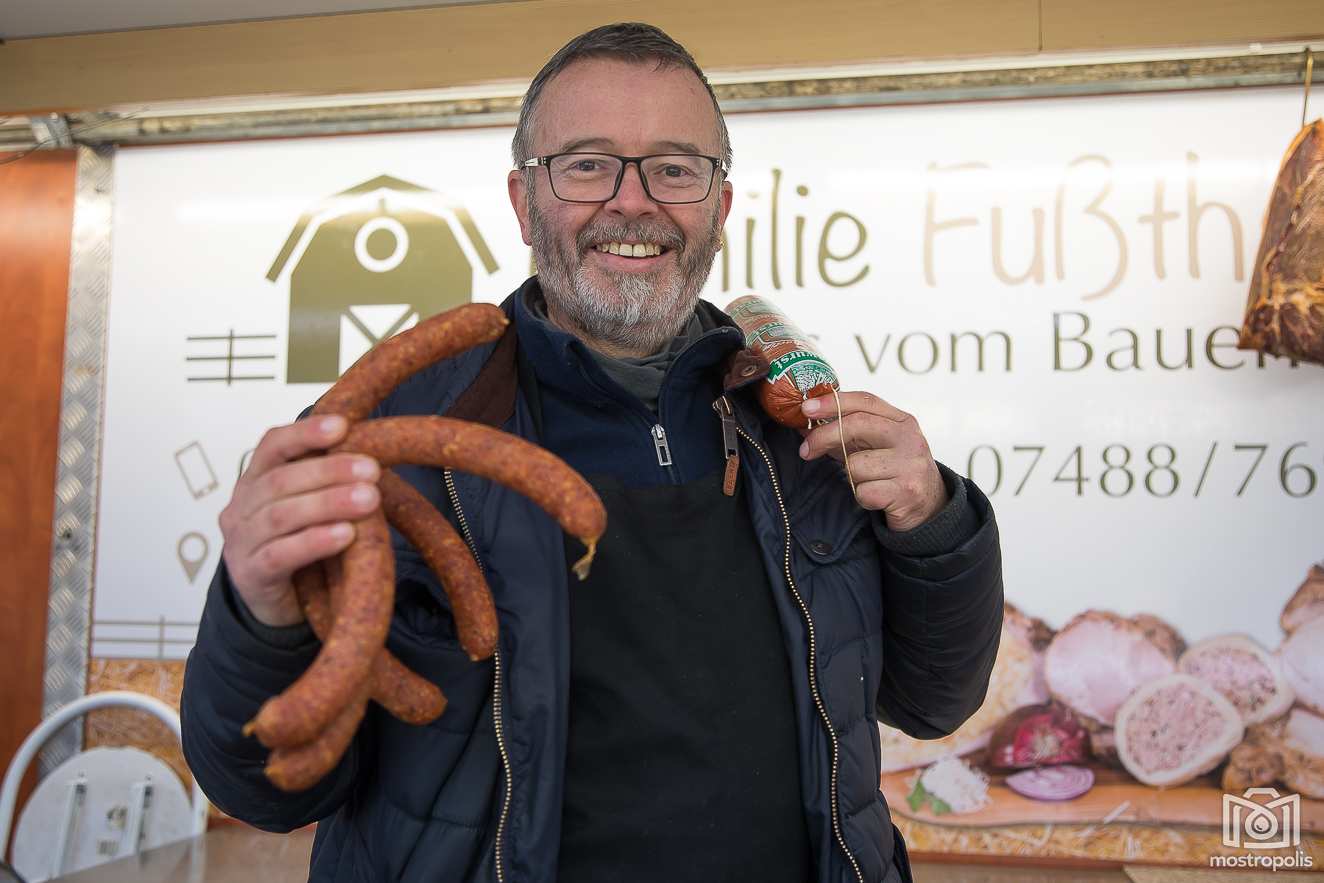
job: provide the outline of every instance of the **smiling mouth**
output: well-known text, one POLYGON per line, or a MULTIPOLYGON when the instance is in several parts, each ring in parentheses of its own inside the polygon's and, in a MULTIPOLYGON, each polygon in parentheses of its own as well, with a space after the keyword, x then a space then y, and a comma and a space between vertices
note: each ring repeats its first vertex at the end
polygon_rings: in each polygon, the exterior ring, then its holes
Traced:
POLYGON ((593 246, 593 250, 601 253, 615 255, 627 258, 645 258, 656 257, 669 252, 669 249, 656 243, 638 242, 634 243, 613 241, 601 243, 593 246))

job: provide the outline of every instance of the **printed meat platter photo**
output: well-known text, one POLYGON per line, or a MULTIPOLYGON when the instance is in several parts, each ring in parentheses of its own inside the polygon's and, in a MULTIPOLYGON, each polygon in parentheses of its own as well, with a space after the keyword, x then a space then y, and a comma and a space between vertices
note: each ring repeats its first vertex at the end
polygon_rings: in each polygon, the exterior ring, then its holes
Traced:
POLYGON ((1303 582, 1288 591, 1278 619, 1281 637, 1229 633, 1209 635, 1191 644, 1175 625, 1150 613, 1123 614, 1098 608, 1081 611, 1056 629, 1011 602, 1006 604, 999 648, 983 703, 953 734, 922 740, 880 724, 881 787, 894 813, 914 820, 957 826, 1068 823, 1091 824, 1128 823, 1222 827, 1225 805, 1233 825, 1250 815, 1266 826, 1272 817, 1301 834, 1324 834, 1324 563, 1308 565, 1303 582))
MULTIPOLYGON (((1179 787, 1164 789, 1138 784, 1122 771, 1095 769, 1097 783, 1085 794, 1072 800, 1052 801, 1031 800, 1016 793, 1002 783, 1003 776, 991 775, 987 794, 988 801, 982 808, 969 812, 935 812, 929 803, 913 811, 907 798, 912 794, 917 770, 887 774, 881 777, 880 786, 894 814, 928 823, 977 827, 1043 823, 1092 824, 1127 823, 1221 827, 1224 793, 1210 776, 1179 787)), ((1301 833, 1324 834, 1324 801, 1301 797, 1300 802, 1301 833)))

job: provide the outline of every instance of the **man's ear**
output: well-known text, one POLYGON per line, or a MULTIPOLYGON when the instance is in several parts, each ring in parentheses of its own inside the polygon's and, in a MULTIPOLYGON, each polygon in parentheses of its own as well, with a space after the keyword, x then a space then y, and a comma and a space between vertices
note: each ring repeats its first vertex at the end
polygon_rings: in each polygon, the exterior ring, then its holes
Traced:
POLYGON ((525 245, 532 246, 531 229, 528 212, 528 204, 529 194, 525 182, 524 173, 520 170, 513 170, 508 173, 508 193, 521 230, 522 238, 525 245))
MULTIPOLYGON (((718 194, 718 229, 722 230, 726 229, 727 223, 727 217, 731 212, 731 203, 733 195, 733 190, 731 186, 731 181, 722 180, 722 190, 718 194)), ((722 248, 722 240, 718 240, 718 249, 722 248)))
POLYGON ((719 196, 720 204, 719 213, 720 211, 719 230, 723 229, 733 203, 733 186, 729 181, 724 179, 721 185, 719 196))

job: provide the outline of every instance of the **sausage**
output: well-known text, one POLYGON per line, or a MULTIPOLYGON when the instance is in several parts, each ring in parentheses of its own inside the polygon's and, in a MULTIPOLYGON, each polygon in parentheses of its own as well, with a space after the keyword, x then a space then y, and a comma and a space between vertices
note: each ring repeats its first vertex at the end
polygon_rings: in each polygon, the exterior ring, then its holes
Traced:
MULTIPOLYGON (((438 718, 445 711, 446 699, 437 686, 409 669, 384 647, 373 660, 371 673, 372 685, 371 698, 399 720, 414 725, 426 724, 438 718)), ((295 589, 306 618, 319 639, 325 639, 333 621, 330 600, 323 565, 338 566, 338 559, 333 558, 302 569, 294 574, 295 589)))
POLYGON ((378 344, 351 366, 315 405, 312 414, 342 414, 351 424, 363 419, 401 382, 426 366, 475 346, 498 339, 509 322, 503 311, 495 305, 474 303, 464 305, 430 317, 417 325, 378 344))
MULTIPOLYGON (((264 704, 257 716, 244 727, 244 734, 254 734, 269 748, 289 747, 307 742, 329 724, 375 667, 388 630, 394 595, 394 564, 383 516, 379 512, 358 523, 358 536, 344 553, 346 597, 324 634, 322 650, 309 668, 288 690, 264 704)), ((365 418, 396 385, 427 365, 500 336, 509 322, 500 308, 487 304, 470 304, 436 315, 378 345, 353 365, 313 408, 315 414, 342 414, 351 423, 365 418)))
POLYGON ((357 689, 349 705, 342 709, 326 729, 309 742, 296 746, 276 749, 269 756, 263 772, 277 788, 287 792, 303 791, 313 786, 335 767, 351 743, 366 710, 366 704, 371 688, 365 680, 357 689))
POLYGON ((758 397, 765 412, 778 423, 791 428, 805 429, 810 425, 800 407, 804 400, 830 394, 839 387, 838 377, 819 351, 815 342, 772 303, 756 295, 745 295, 728 304, 726 311, 745 334, 745 347, 760 351, 769 363, 769 369, 764 383, 758 384, 758 397))
POLYGON ((496 646, 498 630, 495 606, 485 579, 468 547, 455 530, 427 499, 410 484, 388 469, 383 469, 379 483, 382 494, 382 506, 387 519, 418 551, 441 583, 450 601, 460 643, 473 661, 490 658, 496 646))
POLYGON ((343 601, 337 606, 337 582, 332 580, 333 625, 318 655, 308 669, 282 693, 263 704, 256 717, 244 726, 244 735, 255 734, 267 748, 289 747, 309 742, 334 719, 368 677, 378 652, 382 649, 388 631, 394 598, 394 561, 385 520, 380 510, 356 522, 356 539, 343 553, 343 601))
POLYGON ((592 487, 559 457, 516 436, 482 425, 438 416, 385 417, 352 425, 344 441, 332 450, 365 454, 376 458, 383 467, 408 463, 458 469, 488 478, 527 497, 553 517, 564 530, 584 543, 588 552, 572 568, 582 581, 588 574, 595 547, 606 526, 606 511, 592 487))
MULTIPOLYGON (((265 770, 270 782, 287 791, 307 789, 330 771, 350 745, 371 696, 406 721, 423 723, 441 713, 446 701, 437 688, 407 669, 384 648, 394 597, 394 563, 386 523, 387 514, 438 575, 450 598, 462 644, 474 659, 492 654, 498 629, 492 596, 468 549, 445 520, 408 484, 384 469, 382 483, 383 510, 357 522, 357 538, 339 557, 300 571, 294 578, 301 606, 324 645, 311 667, 282 694, 268 701, 244 728, 273 750, 265 770)), ((485 427, 442 418, 402 418, 360 424, 396 385, 431 363, 499 337, 510 323, 499 308, 475 303, 443 313, 378 345, 354 365, 315 405, 312 413, 344 415, 358 435, 359 448, 348 439, 332 451, 355 451, 376 457, 383 466, 406 462, 457 468, 490 478, 530 497, 588 547, 574 569, 584 579, 605 524, 605 511, 593 490, 559 458, 518 438, 485 427)))

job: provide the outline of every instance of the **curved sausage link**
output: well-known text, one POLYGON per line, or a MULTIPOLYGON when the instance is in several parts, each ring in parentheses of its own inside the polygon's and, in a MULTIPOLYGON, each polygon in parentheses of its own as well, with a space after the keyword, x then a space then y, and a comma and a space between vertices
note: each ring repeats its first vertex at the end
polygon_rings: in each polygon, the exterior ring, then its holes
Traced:
POLYGON ((303 791, 313 786, 328 774, 340 760, 351 743, 364 716, 370 687, 366 681, 358 689, 348 705, 339 712, 327 728, 305 744, 276 749, 270 755, 264 770, 265 776, 278 788, 287 792, 303 791))
POLYGON ((393 608, 394 592, 394 561, 385 519, 380 510, 356 522, 356 539, 343 553, 343 601, 337 603, 337 582, 332 580, 333 625, 316 658, 306 671, 281 694, 267 701, 244 729, 245 736, 252 733, 268 748, 291 747, 311 741, 348 705, 358 688, 366 681, 378 652, 383 648, 393 608))
POLYGON ((564 530, 584 543, 588 552, 573 568, 581 580, 587 576, 597 540, 606 529, 606 512, 593 488, 559 457, 523 439, 483 425, 438 416, 384 417, 352 425, 344 441, 332 451, 350 451, 375 457, 383 467, 405 463, 451 468, 485 477, 528 497, 556 520, 564 530))
POLYGON ((384 469, 379 480, 383 509, 388 521, 414 546, 437 577, 450 600, 460 643, 473 661, 490 658, 496 646, 498 626, 493 599, 485 579, 468 547, 455 530, 427 499, 406 481, 388 469, 384 469))
MULTIPOLYGON (((372 699, 401 721, 415 725, 430 723, 444 712, 447 700, 437 686, 408 668, 384 646, 372 663, 372 699)), ((323 565, 338 561, 333 558, 296 571, 293 579, 297 595, 308 622, 320 640, 330 632, 333 617, 323 565)))
POLYGON ((378 344, 351 366, 315 405, 312 414, 341 414, 352 424, 363 419, 398 385, 411 375, 433 363, 478 345, 496 340, 510 322, 499 307, 489 304, 467 304, 428 318, 417 325, 378 344))

